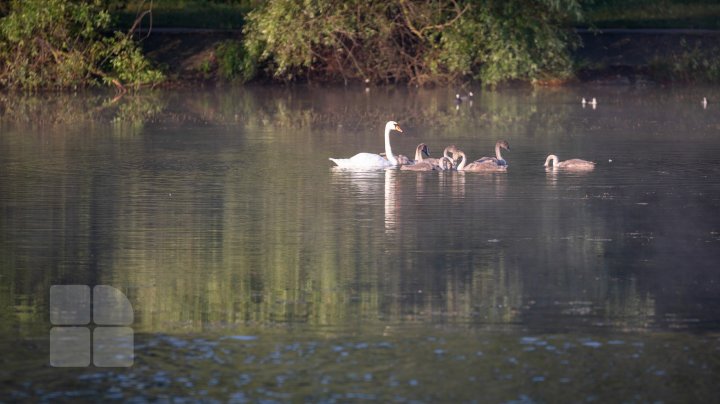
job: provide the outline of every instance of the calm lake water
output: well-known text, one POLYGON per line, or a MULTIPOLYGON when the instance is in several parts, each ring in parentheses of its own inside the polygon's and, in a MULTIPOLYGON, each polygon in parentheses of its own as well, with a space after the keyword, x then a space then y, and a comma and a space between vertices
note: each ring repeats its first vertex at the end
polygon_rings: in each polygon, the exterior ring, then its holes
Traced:
POLYGON ((251 88, 146 93, 114 99, 106 94, 54 95, 35 98, 0 96, 0 358, 0 399, 12 401, 161 400, 256 402, 440 401, 515 402, 709 402, 717 399, 720 361, 720 88, 587 87, 568 89, 477 91, 473 102, 453 103, 455 90, 251 88), (110 285, 125 293, 133 307, 134 365, 126 368, 62 368, 49 366, 50 289, 54 285, 110 285), (456 144, 473 159, 492 154, 496 139, 508 140, 508 172, 495 174, 385 171, 352 172, 333 169, 328 157, 349 157, 360 151, 383 152, 383 123, 398 120, 405 133, 392 135, 393 151, 408 155, 423 141, 437 157, 446 145, 456 144), (549 153, 598 162, 590 173, 546 172, 542 164, 549 153), (599 99, 596 109, 581 106, 581 97, 599 99))

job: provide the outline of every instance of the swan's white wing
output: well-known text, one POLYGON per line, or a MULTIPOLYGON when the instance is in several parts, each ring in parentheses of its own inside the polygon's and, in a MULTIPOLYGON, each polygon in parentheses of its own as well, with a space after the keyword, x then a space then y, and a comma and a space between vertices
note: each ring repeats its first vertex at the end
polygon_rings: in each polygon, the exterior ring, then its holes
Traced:
POLYGON ((377 154, 369 153, 359 153, 348 159, 338 159, 330 158, 338 167, 345 168, 371 169, 372 168, 384 168, 391 167, 393 164, 383 157, 377 154))

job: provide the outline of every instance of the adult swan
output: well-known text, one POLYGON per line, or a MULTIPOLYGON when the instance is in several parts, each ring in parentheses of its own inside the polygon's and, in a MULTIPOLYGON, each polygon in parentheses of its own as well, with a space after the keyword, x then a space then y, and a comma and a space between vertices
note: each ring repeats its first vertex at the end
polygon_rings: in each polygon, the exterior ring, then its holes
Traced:
POLYGON ((385 142, 385 153, 387 159, 379 154, 367 153, 359 153, 352 157, 347 159, 328 158, 332 161, 339 167, 353 169, 379 169, 392 167, 398 165, 398 162, 396 158, 392 153, 390 142, 390 132, 394 130, 401 133, 403 131, 395 121, 389 121, 385 126, 384 136, 385 142))

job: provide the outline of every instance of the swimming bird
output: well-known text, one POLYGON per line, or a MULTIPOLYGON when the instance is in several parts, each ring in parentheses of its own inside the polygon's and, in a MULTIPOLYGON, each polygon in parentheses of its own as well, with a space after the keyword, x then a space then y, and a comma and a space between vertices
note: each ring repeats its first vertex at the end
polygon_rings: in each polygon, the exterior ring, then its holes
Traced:
POLYGON ((451 170, 453 166, 452 159, 445 157, 440 159, 440 164, 434 164, 424 160, 412 165, 401 166, 400 170, 411 171, 438 171, 451 170))
POLYGON ((507 171, 507 165, 499 165, 492 160, 480 160, 472 162, 469 164, 467 164, 467 157, 463 151, 458 151, 459 155, 462 159, 460 163, 457 167, 457 171, 474 172, 503 172, 507 171))
MULTIPOLYGON (((416 152, 416 159, 414 164, 404 165, 400 167, 401 170, 418 171, 437 171, 443 169, 441 164, 430 161, 430 159, 424 159, 422 154, 429 155, 428 147, 423 143, 418 145, 416 152)), ((431 160, 437 160, 436 158, 431 160)))
POLYGON ((359 153, 348 159, 328 158, 339 167, 353 169, 380 169, 398 166, 398 161, 392 153, 390 141, 390 135, 391 131, 403 132, 397 122, 393 121, 388 121, 385 126, 384 136, 385 144, 385 150, 386 158, 378 154, 370 153, 359 153))
POLYGON ((564 161, 558 161, 558 156, 551 154, 546 159, 544 166, 550 168, 554 169, 577 170, 590 170, 594 169, 596 163, 580 159, 572 159, 564 161), (552 162, 552 165, 549 163, 552 162))
POLYGON ((472 100, 472 99, 474 95, 472 92, 468 92, 468 94, 466 95, 461 95, 458 93, 456 93, 455 102, 458 103, 463 103, 461 102, 472 100))
POLYGON ((581 101, 582 107, 585 108, 586 104, 590 105, 594 109, 595 109, 597 105, 597 101, 595 97, 592 98, 589 102, 583 97, 581 101))
POLYGON ((440 160, 440 164, 438 165, 441 171, 451 170, 454 168, 454 164, 453 160, 449 157, 448 157, 443 156, 440 160))
POLYGON ((456 93, 455 100, 454 99, 455 103, 456 110, 459 110, 461 104, 466 101, 470 103, 469 104, 471 107, 473 104, 472 100, 473 94, 472 92, 468 92, 468 95, 461 95, 458 93, 456 93))
MULTIPOLYGON (((395 157, 399 166, 415 164, 413 163, 415 162, 408 157, 400 154, 395 157)), ((381 156, 385 156, 386 154, 381 152, 381 156)))
POLYGON ((437 170, 435 165, 428 162, 422 161, 421 161, 411 165, 404 165, 400 167, 401 170, 406 171, 433 171, 437 170))
POLYGON ((496 167, 507 167, 507 162, 503 158, 501 154, 501 149, 510 150, 510 146, 506 140, 498 140, 495 145, 495 157, 483 157, 475 161, 474 163, 479 163, 491 165, 488 169, 491 169, 493 164, 496 167))
POLYGON ((412 165, 418 162, 423 161, 423 153, 425 156, 429 156, 429 151, 428 146, 424 143, 420 143, 416 148, 415 157, 414 161, 410 159, 403 155, 398 155, 397 157, 399 165, 403 166, 408 165, 412 165))
POLYGON ((457 154, 458 148, 454 145, 449 145, 444 149, 443 153, 443 157, 439 158, 427 158, 423 161, 427 161, 437 165, 441 165, 441 160, 445 158, 450 159, 452 163, 458 158, 457 154))

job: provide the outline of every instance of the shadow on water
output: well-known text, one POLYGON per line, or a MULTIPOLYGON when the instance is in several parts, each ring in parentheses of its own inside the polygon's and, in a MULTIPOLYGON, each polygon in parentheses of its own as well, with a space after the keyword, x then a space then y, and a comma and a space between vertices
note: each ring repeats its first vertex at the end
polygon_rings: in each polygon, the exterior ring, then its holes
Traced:
POLYGON ((701 91, 711 100, 720 98, 717 89, 590 88, 477 92, 473 103, 454 104, 452 90, 245 88, 199 91, 152 92, 116 99, 105 94, 59 95, 47 99, 0 96, 0 300, 0 343, 10 352, 0 378, 17 399, 70 399, 74 397, 129 399, 147 394, 190 399, 347 401, 353 399, 530 401, 631 400, 707 400, 718 365, 720 229, 719 115, 694 100, 701 91), (136 364, 128 370, 82 369, 64 373, 47 366, 48 288, 61 284, 114 285, 129 297, 135 311, 136 364), (405 132, 392 136, 393 150, 407 155, 422 141, 437 155, 448 143, 460 146, 472 159, 491 154, 497 138, 510 141, 508 173, 486 174, 454 172, 346 171, 333 168, 327 157, 382 151, 382 124, 391 118, 399 121, 405 132), (546 172, 541 163, 551 152, 563 159, 579 157, 599 163, 592 173, 546 172), (597 109, 582 108, 581 97, 598 97, 597 109))

